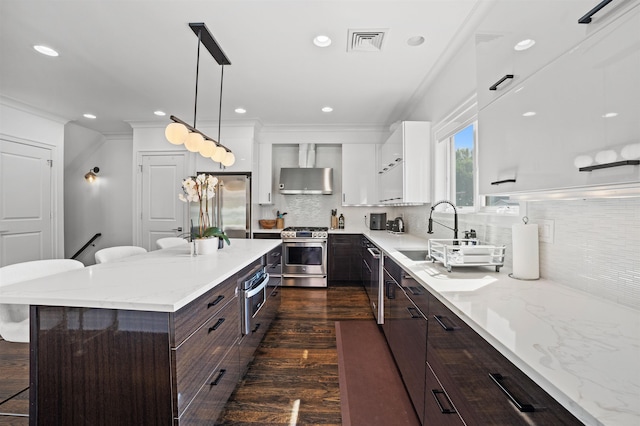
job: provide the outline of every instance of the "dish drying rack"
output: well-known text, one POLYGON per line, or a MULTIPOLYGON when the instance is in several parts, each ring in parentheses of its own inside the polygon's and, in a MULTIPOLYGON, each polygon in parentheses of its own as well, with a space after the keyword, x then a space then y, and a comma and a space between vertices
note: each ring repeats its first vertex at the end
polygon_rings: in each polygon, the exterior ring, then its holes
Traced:
POLYGON ((428 242, 428 248, 429 258, 434 262, 442 262, 449 273, 453 267, 488 266, 494 266, 497 273, 504 264, 506 245, 499 246, 482 243, 476 239, 430 239, 428 242))

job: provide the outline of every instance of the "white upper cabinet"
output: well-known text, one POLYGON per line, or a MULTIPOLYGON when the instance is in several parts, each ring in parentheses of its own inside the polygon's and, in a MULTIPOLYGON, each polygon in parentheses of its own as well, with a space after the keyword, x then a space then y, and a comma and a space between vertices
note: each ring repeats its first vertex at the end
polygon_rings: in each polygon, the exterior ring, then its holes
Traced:
POLYGON ((379 145, 375 144, 342 144, 342 205, 370 205, 379 203, 377 183, 377 149, 379 145))
POLYGON ((575 188, 584 188, 625 184, 635 186, 640 180, 640 166, 632 164, 640 158, 640 5, 624 14, 527 79, 515 85, 498 100, 479 111, 479 182, 481 194, 506 194, 575 188))
POLYGON ((430 135, 431 127, 429 122, 421 122, 407 121, 401 123, 384 144, 380 148, 378 167, 380 204, 423 204, 431 201, 430 160, 430 135))
POLYGON ((612 2, 593 14, 592 21, 588 24, 579 24, 578 20, 597 6, 599 0, 533 0, 531 1, 504 1, 496 2, 479 27, 476 37, 478 108, 481 109, 502 96, 522 81, 566 52, 573 46, 608 24, 622 13, 629 8, 629 3, 612 2), (524 40, 534 40, 535 44, 531 48, 524 50, 516 50, 515 45, 524 40))
POLYGON ((258 179, 257 186, 257 202, 260 204, 273 204, 273 196, 272 192, 273 188, 272 173, 273 169, 272 160, 272 144, 262 143, 264 144, 258 144, 258 171, 257 175, 258 179))

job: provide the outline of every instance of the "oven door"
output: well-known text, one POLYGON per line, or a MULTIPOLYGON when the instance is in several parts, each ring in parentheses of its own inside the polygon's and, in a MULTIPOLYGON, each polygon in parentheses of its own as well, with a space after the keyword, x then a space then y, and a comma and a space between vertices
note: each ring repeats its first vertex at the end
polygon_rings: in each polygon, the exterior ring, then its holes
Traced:
POLYGON ((243 291, 244 305, 242 323, 242 334, 249 334, 254 325, 253 323, 259 311, 265 303, 267 296, 267 288, 269 281, 269 274, 264 274, 260 281, 253 283, 251 287, 243 291))
POLYGON ((284 241, 282 247, 283 247, 282 260, 282 275, 327 275, 327 244, 326 240, 303 239, 299 239, 294 241, 284 241))

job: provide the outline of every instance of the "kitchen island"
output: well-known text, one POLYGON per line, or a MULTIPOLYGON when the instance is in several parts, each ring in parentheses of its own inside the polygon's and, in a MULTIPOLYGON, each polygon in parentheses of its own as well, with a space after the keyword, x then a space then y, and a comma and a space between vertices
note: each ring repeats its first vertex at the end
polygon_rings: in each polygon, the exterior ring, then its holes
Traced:
POLYGON ((30 379, 30 425, 74 424, 201 424, 203 419, 215 419, 242 373, 240 342, 240 310, 237 281, 248 268, 262 261, 262 257, 281 243, 277 240, 232 240, 232 244, 212 255, 192 256, 188 245, 155 251, 116 262, 97 265, 49 277, 3 287, 2 302, 31 304, 30 379))
POLYGON ((493 267, 455 268, 450 274, 441 264, 428 261, 413 261, 401 253, 399 249, 426 249, 427 240, 410 235, 395 235, 382 231, 363 231, 366 236, 441 302, 575 416, 587 425, 613 425, 628 426, 640 424, 640 312, 546 280, 526 281, 509 278, 507 267, 496 273, 493 267))

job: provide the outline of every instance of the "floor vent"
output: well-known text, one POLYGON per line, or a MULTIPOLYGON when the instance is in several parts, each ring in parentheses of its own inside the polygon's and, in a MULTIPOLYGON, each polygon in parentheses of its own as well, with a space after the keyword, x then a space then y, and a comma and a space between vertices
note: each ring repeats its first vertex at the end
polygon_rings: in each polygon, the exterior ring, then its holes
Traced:
POLYGON ((347 50, 349 52, 377 52, 381 51, 386 32, 387 30, 376 29, 374 30, 349 30, 347 50))

